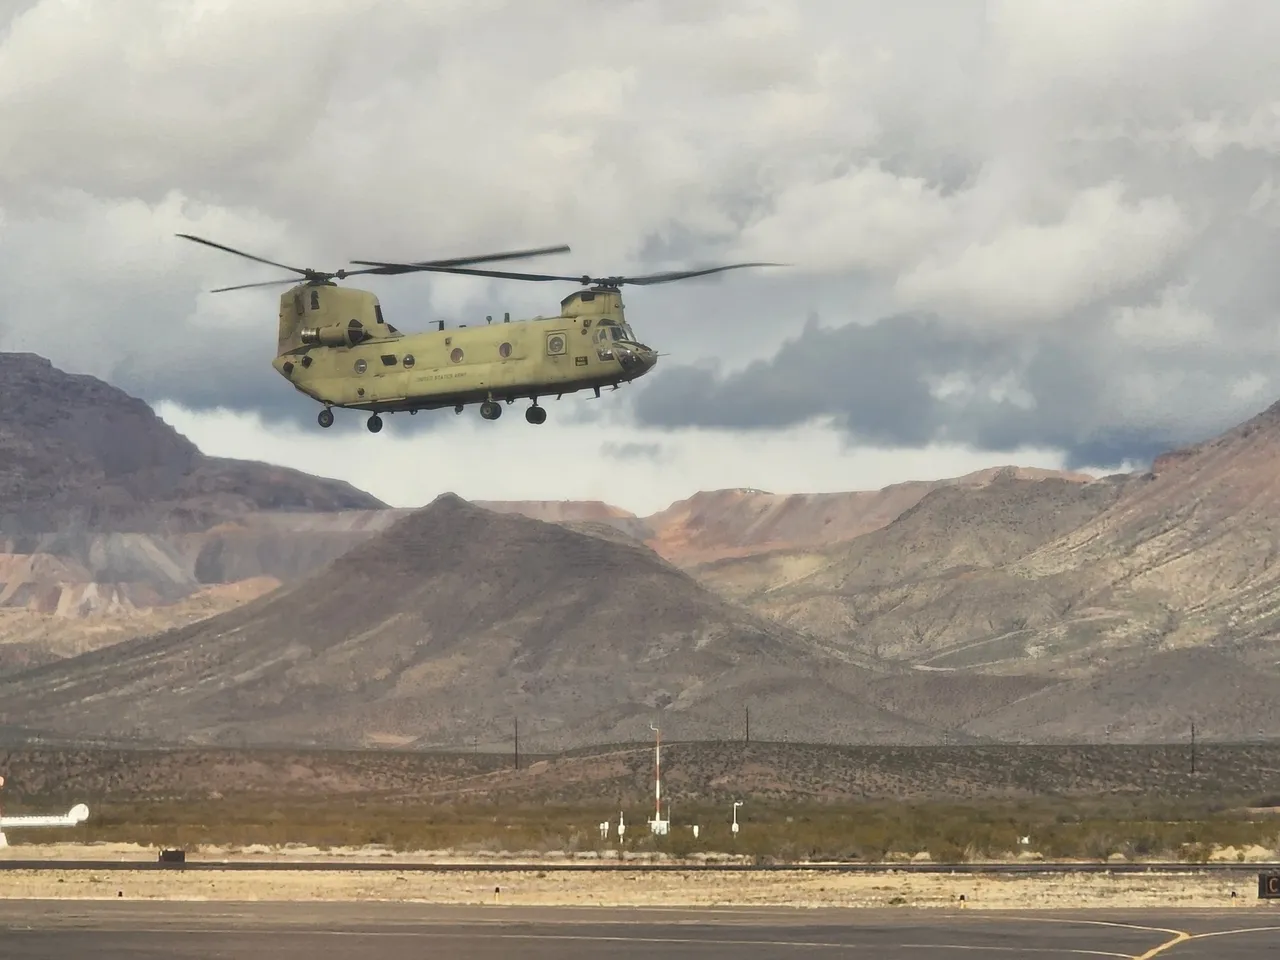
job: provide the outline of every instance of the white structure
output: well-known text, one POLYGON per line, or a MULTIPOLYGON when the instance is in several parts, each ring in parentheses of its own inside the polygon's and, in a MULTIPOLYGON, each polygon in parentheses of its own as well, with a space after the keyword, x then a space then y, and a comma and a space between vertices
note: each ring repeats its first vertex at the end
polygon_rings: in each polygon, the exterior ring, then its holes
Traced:
POLYGON ((692 830, 694 838, 697 839, 699 835, 699 825, 694 824, 696 825, 692 825, 692 830))
POLYGON ((599 826, 600 835, 602 839, 607 839, 609 834, 610 824, 607 820, 600 823, 599 826))
MULTIPOLYGON (((0 809, 0 848, 4 848, 8 845, 4 830, 17 828, 56 827, 69 827, 76 826, 88 819, 89 812, 88 807, 84 803, 74 805, 66 815, 32 815, 4 816, 0 809)), ((0 789, 4 784, 4 778, 0 776, 0 789)))
POLYGON ((735 838, 739 831, 739 825, 736 814, 739 806, 743 805, 743 802, 739 801, 733 801, 733 817, 731 825, 731 830, 735 838))
POLYGON ((617 829, 618 837, 621 842, 625 834, 626 827, 625 825, 623 813, 620 811, 619 819, 617 829))
POLYGON ((653 835, 665 835, 669 833, 670 820, 669 803, 668 807, 668 818, 664 821, 661 816, 660 762, 660 729, 651 723, 650 727, 655 733, 655 817, 648 822, 653 835))

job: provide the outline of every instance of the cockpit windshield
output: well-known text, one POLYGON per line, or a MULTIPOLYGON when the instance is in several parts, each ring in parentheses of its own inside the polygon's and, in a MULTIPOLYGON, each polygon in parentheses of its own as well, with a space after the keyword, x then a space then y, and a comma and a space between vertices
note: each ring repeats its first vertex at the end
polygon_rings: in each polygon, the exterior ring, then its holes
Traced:
POLYGON ((620 323, 607 319, 601 321, 598 326, 598 332, 595 339, 600 342, 625 340, 635 342, 635 336, 629 325, 624 322, 620 323))

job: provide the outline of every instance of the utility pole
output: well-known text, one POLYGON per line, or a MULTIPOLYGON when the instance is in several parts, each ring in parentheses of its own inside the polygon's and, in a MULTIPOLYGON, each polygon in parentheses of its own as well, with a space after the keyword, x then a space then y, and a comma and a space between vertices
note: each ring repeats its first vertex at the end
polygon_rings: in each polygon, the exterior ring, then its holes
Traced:
POLYGON ((745 725, 744 732, 745 730, 745 742, 749 744, 750 740, 749 713, 749 707, 744 705, 745 725))
POLYGON ((1191 721, 1191 740, 1190 771, 1193 776, 1195 773, 1195 761, 1196 733, 1195 722, 1191 721))
POLYGON ((514 720, 514 757, 515 769, 519 770, 519 749, 518 726, 518 716, 514 720))

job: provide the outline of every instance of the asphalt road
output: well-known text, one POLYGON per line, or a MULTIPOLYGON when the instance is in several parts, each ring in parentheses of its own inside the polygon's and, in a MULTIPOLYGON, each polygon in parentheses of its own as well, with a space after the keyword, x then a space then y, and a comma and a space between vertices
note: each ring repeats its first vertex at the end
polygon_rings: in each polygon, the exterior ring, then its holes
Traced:
POLYGON ((322 960, 409 960, 415 958, 486 960, 649 960, 677 958, 723 960, 833 956, 852 956, 891 960, 936 960, 941 957, 1124 958, 1131 960, 1250 960, 1280 954, 1280 908, 1268 904, 1225 911, 1101 911, 989 913, 980 911, 660 909, 453 907, 398 903, 264 903, 235 904, 157 902, 0 900, 0 955, 7 960, 144 960, 163 957, 175 960, 322 960))

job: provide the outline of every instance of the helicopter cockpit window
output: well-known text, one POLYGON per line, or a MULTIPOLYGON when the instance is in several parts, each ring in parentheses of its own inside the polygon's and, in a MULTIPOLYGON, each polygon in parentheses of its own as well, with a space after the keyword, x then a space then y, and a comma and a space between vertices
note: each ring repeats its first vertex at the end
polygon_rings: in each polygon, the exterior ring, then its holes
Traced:
POLYGON ((310 294, 310 306, 313 311, 320 309, 318 291, 312 290, 310 294))
POLYGON ((377 324, 385 324, 385 322, 380 304, 375 303, 374 308, 377 324))

